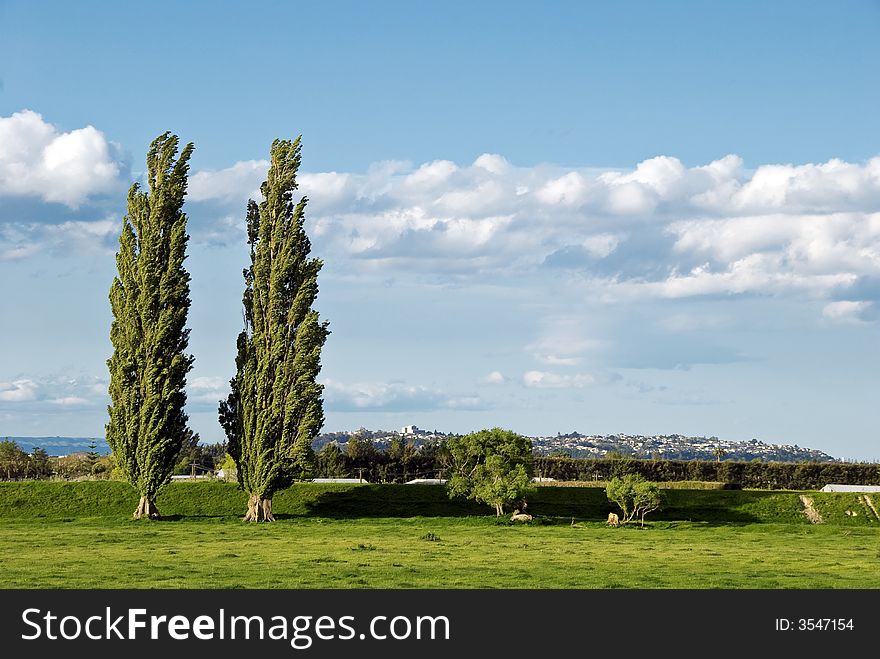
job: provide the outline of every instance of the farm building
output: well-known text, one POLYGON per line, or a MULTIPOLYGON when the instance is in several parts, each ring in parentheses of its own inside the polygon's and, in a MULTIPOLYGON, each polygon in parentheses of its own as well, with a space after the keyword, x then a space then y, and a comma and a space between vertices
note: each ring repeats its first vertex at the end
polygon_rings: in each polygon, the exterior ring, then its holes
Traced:
POLYGON ((880 493, 880 485, 857 485, 835 484, 827 484, 820 490, 823 492, 839 492, 862 493, 880 493))

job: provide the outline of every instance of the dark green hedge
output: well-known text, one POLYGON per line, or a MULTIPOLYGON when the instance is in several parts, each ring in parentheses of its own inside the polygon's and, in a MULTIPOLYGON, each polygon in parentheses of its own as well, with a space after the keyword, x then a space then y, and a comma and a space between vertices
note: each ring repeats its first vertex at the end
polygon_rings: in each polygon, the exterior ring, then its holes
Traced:
POLYGON ((652 481, 672 481, 693 480, 722 482, 734 487, 771 489, 816 490, 829 483, 862 485, 871 484, 880 484, 880 466, 872 464, 752 462, 614 459, 583 459, 538 457, 534 461, 534 475, 568 481, 608 480, 613 476, 628 473, 637 473, 652 481))

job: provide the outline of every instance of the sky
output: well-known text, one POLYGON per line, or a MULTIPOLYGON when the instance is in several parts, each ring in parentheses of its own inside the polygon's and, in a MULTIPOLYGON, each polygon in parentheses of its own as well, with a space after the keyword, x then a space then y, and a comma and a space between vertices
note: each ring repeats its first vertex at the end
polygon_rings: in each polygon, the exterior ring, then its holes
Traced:
POLYGON ((188 190, 191 354, 187 412, 204 441, 222 441, 216 410, 234 370, 235 337, 241 329, 246 199, 258 197, 272 139, 304 136, 299 191, 309 198, 306 214, 314 254, 324 261, 316 307, 331 329, 322 357, 327 431, 410 425, 456 433, 500 425, 533 436, 560 432, 698 435, 809 446, 846 459, 880 460, 877 407, 880 364, 880 2, 483 2, 233 2, 65 3, 0 1, 0 436, 102 436, 106 419, 110 314, 108 298, 128 186, 143 179, 148 143, 166 130, 195 145, 188 190))

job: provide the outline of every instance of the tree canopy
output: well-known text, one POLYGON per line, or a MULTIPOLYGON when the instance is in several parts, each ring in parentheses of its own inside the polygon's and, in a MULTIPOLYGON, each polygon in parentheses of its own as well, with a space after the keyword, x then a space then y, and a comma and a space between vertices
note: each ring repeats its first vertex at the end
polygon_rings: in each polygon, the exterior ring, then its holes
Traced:
POLYGON ((289 485, 299 475, 308 470, 313 459, 311 443, 323 424, 322 386, 315 381, 320 370, 320 352, 330 330, 312 307, 318 293, 317 277, 323 261, 310 257, 311 245, 304 227, 307 198, 293 201, 297 172, 301 162, 301 140, 275 140, 271 146, 269 175, 261 187, 262 202, 248 201, 246 219, 251 266, 244 270, 245 289, 243 299, 245 325, 237 340, 236 374, 230 382, 231 394, 219 406, 220 420, 228 437, 228 452, 236 462, 239 483, 249 496, 246 521, 274 521, 270 505, 273 493, 289 485))
POLYGON ((128 214, 124 216, 116 259, 118 274, 114 279, 109 294, 113 318, 110 335, 113 352, 107 363, 110 373, 108 421, 105 435, 121 472, 142 496, 134 517, 159 517, 154 501, 159 488, 169 480, 171 472, 188 432, 188 418, 184 411, 186 376, 192 366, 193 358, 186 354, 189 332, 185 327, 189 308, 189 274, 184 267, 188 237, 186 232, 187 216, 182 211, 187 185, 188 163, 194 147, 188 143, 178 155, 178 137, 166 132, 153 141, 147 153, 147 192, 142 192, 138 183, 132 185, 128 194, 128 214))
POLYGON ((497 515, 502 515, 505 507, 524 497, 531 488, 532 460, 532 444, 528 438, 500 428, 492 428, 449 439, 447 443, 451 467, 448 488, 451 497, 461 496, 494 506, 497 515))
POLYGON ((638 517, 643 526, 645 515, 660 508, 661 502, 661 496, 658 486, 637 474, 628 474, 622 477, 613 477, 606 487, 606 495, 609 501, 616 503, 623 513, 622 523, 627 523, 638 517))

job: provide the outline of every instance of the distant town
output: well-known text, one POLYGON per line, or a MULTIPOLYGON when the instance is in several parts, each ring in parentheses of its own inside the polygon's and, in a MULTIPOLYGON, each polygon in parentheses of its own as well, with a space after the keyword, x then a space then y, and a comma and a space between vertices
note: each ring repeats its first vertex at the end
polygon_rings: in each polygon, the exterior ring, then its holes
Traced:
MULTIPOLYGON (((720 459, 742 461, 817 462, 840 462, 841 460, 818 450, 793 445, 765 443, 756 439, 745 441, 722 440, 717 437, 696 437, 677 434, 648 436, 623 434, 605 435, 585 435, 578 432, 531 437, 535 452, 544 456, 566 456, 576 458, 600 458, 615 454, 647 459, 706 460, 720 459)), ((332 441, 343 446, 352 436, 372 440, 377 448, 387 448, 393 438, 404 438, 418 446, 442 440, 451 435, 437 430, 425 430, 412 424, 395 431, 358 429, 354 431, 323 433, 312 443, 316 451, 332 441)))
MULTIPOLYGON (((535 452, 543 456, 566 456, 576 458, 600 458, 615 454, 647 459, 764 461, 793 462, 839 462, 843 461, 821 451, 795 445, 766 443, 757 439, 746 441, 723 440, 716 437, 699 437, 676 434, 643 436, 620 433, 611 435, 591 435, 572 432, 564 434, 531 437, 535 452)), ((318 451, 327 444, 334 442, 342 447, 353 437, 372 441, 377 449, 388 449, 393 439, 405 439, 417 447, 441 441, 453 435, 436 429, 429 430, 408 424, 398 430, 371 430, 364 428, 348 431, 327 432, 319 435, 313 442, 313 448, 318 451)), ((54 456, 90 451, 105 455, 109 453, 109 448, 103 438, 49 437, 8 437, 29 453, 36 447, 41 447, 54 456)))

